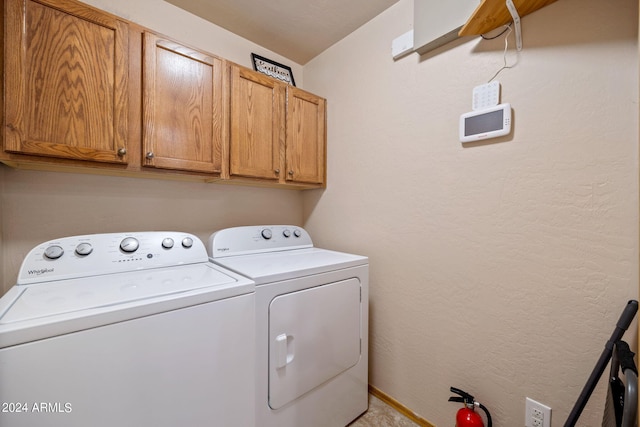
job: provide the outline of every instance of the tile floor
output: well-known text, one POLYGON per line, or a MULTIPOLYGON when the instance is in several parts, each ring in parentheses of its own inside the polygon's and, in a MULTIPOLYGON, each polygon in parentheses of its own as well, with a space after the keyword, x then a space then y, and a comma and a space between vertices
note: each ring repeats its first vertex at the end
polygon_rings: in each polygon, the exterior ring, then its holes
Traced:
POLYGON ((351 423, 348 427, 419 427, 419 424, 417 424, 398 412, 388 405, 370 394, 369 397, 369 410, 351 423))

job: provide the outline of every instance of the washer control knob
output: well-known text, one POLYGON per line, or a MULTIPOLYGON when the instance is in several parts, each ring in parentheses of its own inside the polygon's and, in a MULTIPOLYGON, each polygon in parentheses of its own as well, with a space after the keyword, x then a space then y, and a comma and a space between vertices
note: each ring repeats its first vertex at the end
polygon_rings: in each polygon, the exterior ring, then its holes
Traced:
POLYGON ((287 238, 289 238, 291 235, 291 231, 287 229, 286 228, 283 232, 283 236, 287 238))
POLYGON ((185 248, 191 248, 193 245, 193 239, 189 237, 185 237, 182 241, 182 246, 185 248))
POLYGON ((93 249, 92 245, 90 243, 84 242, 79 244, 78 244, 75 249, 75 253, 80 256, 86 256, 92 253, 93 249))
POLYGON ((164 239, 163 240, 161 246, 166 249, 171 249, 174 245, 174 240, 170 238, 166 238, 164 239))
POLYGON ((53 245, 51 246, 50 246, 45 249, 44 256, 48 259, 54 260, 60 258, 64 253, 64 251, 62 247, 57 245, 53 245))
POLYGON ((298 238, 301 237, 302 234, 300 230, 299 229, 295 229, 293 233, 294 233, 294 236, 298 238))
POLYGON ((133 237, 128 237, 124 239, 123 239, 120 244, 120 249, 124 252, 128 253, 132 253, 136 251, 139 247, 139 243, 137 239, 133 237))
POLYGON ((261 233, 262 237, 267 240, 271 239, 272 237, 272 233, 270 229, 263 229, 261 233))

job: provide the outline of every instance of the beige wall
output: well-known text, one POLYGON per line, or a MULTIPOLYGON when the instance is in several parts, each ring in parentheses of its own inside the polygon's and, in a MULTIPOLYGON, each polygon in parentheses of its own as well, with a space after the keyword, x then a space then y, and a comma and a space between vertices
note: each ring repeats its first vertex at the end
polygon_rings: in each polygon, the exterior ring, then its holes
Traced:
POLYGON ((244 66, 252 68, 250 53, 256 53, 285 64, 291 67, 297 85, 302 87, 304 82, 303 77, 302 66, 213 24, 162 0, 79 0, 85 3, 109 12, 168 36, 173 37, 177 40, 205 50, 244 66))
MULTIPOLYGON (((15 283, 20 265, 27 252, 38 243, 57 237, 80 234, 126 231, 157 230, 176 230, 194 233, 204 240, 216 229, 232 226, 265 223, 290 223, 302 225, 302 212, 301 193, 297 191, 196 183, 15 170, 0 164, 0 295, 15 283)), ((296 82, 303 82, 301 67, 237 36, 162 1, 154 0, 90 0, 85 2, 174 38, 250 67, 250 53, 255 52, 292 65, 296 82)))
MULTIPOLYGON (((3 237, 4 233, 3 220, 3 207, 5 203, 4 200, 4 168, 0 167, 0 295, 3 295, 6 291, 12 284, 6 283, 5 276, 9 276, 8 274, 4 274, 9 270, 5 267, 4 256, 4 248, 3 237)), ((11 279, 11 283, 15 283, 12 277, 11 279)))
MULTIPOLYGON (((552 406, 554 425, 562 424, 593 366, 626 300, 638 297, 638 164, 638 104, 637 1, 561 0, 523 19, 524 49, 515 68, 500 74, 504 99, 514 106, 514 135, 509 139, 464 148, 457 140, 457 117, 470 109, 472 88, 488 80, 502 64, 502 38, 489 43, 473 37, 420 58, 414 54, 394 63, 390 55, 391 40, 412 28, 412 0, 403 0, 303 67, 291 63, 297 83, 328 98, 328 189, 302 192, 244 187, 14 170, 0 165, 0 279, 5 288, 14 283, 20 261, 29 249, 43 240, 71 234, 133 230, 180 229, 205 238, 215 228, 254 223, 305 223, 319 245, 368 255, 371 259, 371 383, 439 426, 451 426, 457 406, 446 402, 451 384, 472 392, 493 411, 496 426, 522 426, 525 395, 552 406)), ((91 4, 249 67, 251 51, 291 64, 289 61, 159 0, 90 0, 91 4)), ((604 397, 600 387, 581 418, 581 425, 598 426, 604 397)), ((509 63, 517 56, 510 50, 509 63)))
MULTIPOLYGON (((514 108, 513 136, 473 146, 462 146, 457 139, 458 116, 471 109, 472 87, 487 82, 503 63, 503 37, 491 42, 472 37, 422 57, 413 54, 394 63, 390 51, 391 40, 412 28, 412 0, 403 0, 304 66, 306 88, 328 97, 328 189, 304 193, 305 225, 319 245, 369 255, 371 263, 371 383, 440 427, 452 426, 457 405, 447 403, 450 385, 468 390, 491 409, 496 427, 523 426, 525 395, 552 406, 554 425, 562 425, 588 377, 627 300, 638 297, 638 100, 637 0, 561 0, 523 19, 524 50, 516 56, 511 36, 508 63, 518 60, 517 66, 500 74, 503 102, 510 102, 514 108)), ((598 388, 581 418, 580 426, 600 426, 604 399, 603 388, 598 388)), ((626 337, 636 345, 636 326, 626 337)))
POLYGON ((156 230, 175 230, 193 233, 206 242, 212 231, 226 227, 264 223, 283 223, 302 224, 300 192, 280 189, 262 189, 229 185, 155 180, 16 170, 0 165, 0 170, 4 175, 4 191, 0 193, 3 236, 2 240, 5 260, 2 280, 6 290, 15 283, 21 262, 29 250, 41 242, 63 236, 113 232, 156 230))

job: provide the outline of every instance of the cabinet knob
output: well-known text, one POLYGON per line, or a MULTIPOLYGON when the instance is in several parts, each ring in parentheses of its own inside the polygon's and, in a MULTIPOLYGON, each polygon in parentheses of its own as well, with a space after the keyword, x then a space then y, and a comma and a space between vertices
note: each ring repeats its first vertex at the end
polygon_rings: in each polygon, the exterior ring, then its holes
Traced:
POLYGON ((280 169, 276 169, 274 170, 275 174, 280 174, 280 169))
POLYGON ((119 148, 117 152, 117 155, 121 157, 123 157, 127 152, 126 148, 119 148))
POLYGON ((293 170, 289 170, 288 173, 289 176, 293 176, 294 172, 293 170))
POLYGON ((146 153, 146 158, 150 160, 154 158, 154 153, 150 151, 146 153))

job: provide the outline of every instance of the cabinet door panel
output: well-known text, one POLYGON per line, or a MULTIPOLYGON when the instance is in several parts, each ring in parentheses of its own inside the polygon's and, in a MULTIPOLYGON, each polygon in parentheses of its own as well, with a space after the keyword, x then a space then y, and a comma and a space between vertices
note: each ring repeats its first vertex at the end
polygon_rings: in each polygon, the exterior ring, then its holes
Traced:
POLYGON ((144 165, 158 168, 220 173, 221 168, 221 153, 224 135, 223 89, 223 65, 221 59, 192 49, 150 33, 145 33, 144 37, 143 108, 143 148, 145 156, 144 165))
POLYGON ((287 98, 287 123, 286 146, 286 158, 287 180, 296 182, 311 183, 324 183, 325 179, 326 123, 325 119, 326 103, 324 99, 293 87, 289 87, 287 98))
POLYGON ((231 73, 232 88, 231 103, 230 171, 231 176, 241 176, 277 180, 280 172, 280 149, 284 132, 284 104, 285 87, 273 79, 252 71, 233 66, 231 73))
POLYGON ((6 116, 5 139, 5 150, 10 152, 103 162, 126 163, 128 66, 128 24, 109 15, 77 3, 61 0, 54 2, 46 0, 5 0, 5 112, 6 116))

